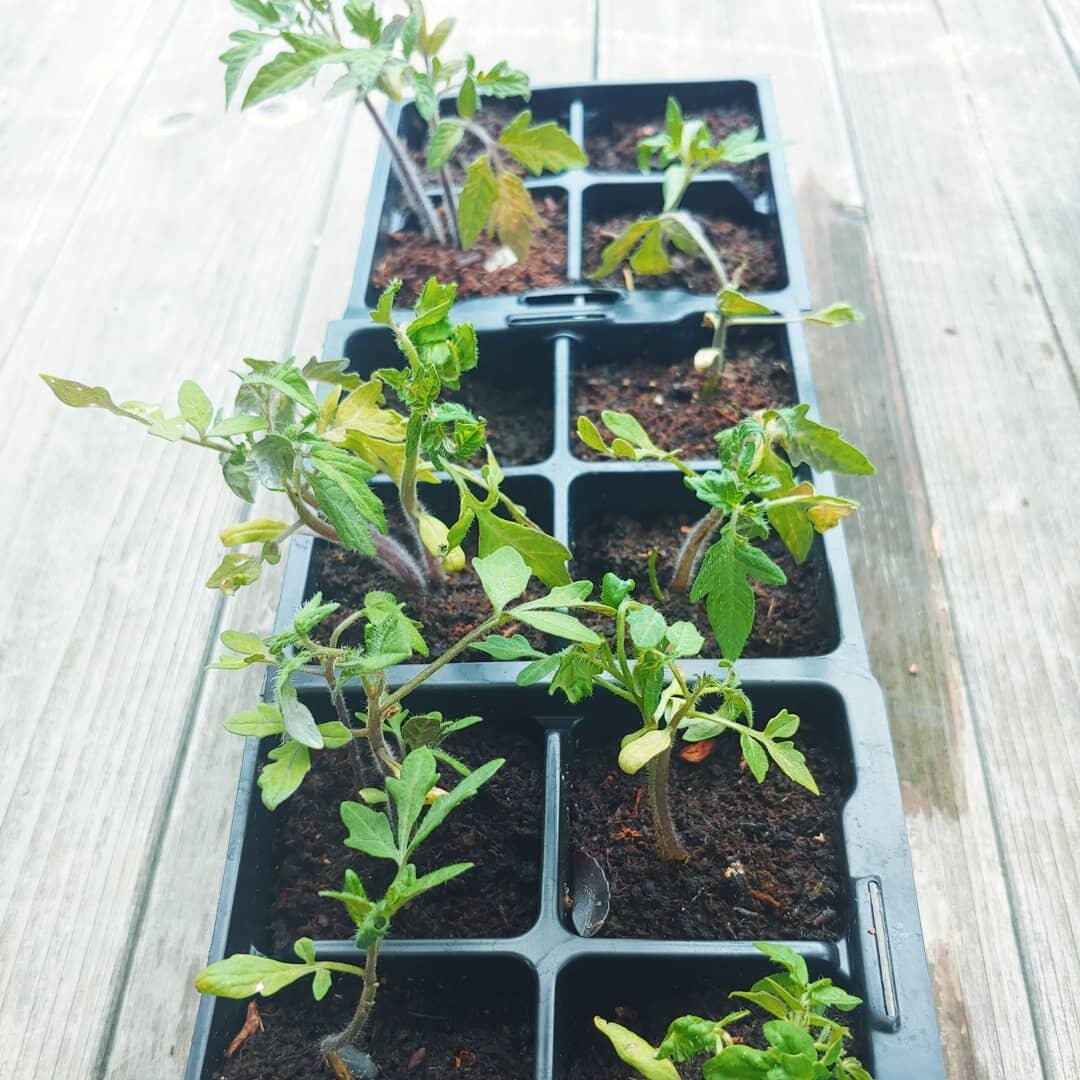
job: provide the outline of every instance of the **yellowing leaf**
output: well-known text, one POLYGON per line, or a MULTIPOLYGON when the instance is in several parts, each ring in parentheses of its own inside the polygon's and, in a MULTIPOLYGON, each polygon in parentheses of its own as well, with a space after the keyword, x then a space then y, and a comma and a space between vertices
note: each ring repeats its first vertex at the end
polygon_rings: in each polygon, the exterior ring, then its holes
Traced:
POLYGON ((534 207, 531 196, 520 177, 505 171, 498 178, 497 196, 491 210, 491 225, 500 243, 510 248, 521 262, 526 258, 530 250, 533 226, 541 221, 534 207))
POLYGON ((463 248, 468 249, 473 245, 487 226, 499 193, 499 185, 486 154, 473 161, 467 168, 465 183, 460 196, 458 212, 458 227, 463 248))
POLYGON ((615 1052, 622 1061, 633 1068, 646 1080, 679 1080, 679 1074, 670 1060, 656 1060, 657 1049, 641 1037, 623 1026, 605 1020, 597 1015, 594 1019, 594 1024, 610 1041, 615 1052))
POLYGON ((668 749, 672 743, 672 732, 667 728, 650 730, 629 742, 621 749, 618 759, 619 769, 630 775, 634 775, 651 760, 668 749))

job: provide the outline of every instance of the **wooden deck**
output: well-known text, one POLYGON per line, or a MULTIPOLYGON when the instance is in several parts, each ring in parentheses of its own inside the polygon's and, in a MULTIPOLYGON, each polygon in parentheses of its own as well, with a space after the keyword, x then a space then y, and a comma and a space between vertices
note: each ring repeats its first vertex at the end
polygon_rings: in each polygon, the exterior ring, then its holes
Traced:
MULTIPOLYGON (((0 392, 7 521, 0 549, 3 741, 0 769, 0 1077, 166 1079, 181 1076, 197 1002, 190 982, 208 946, 241 747, 220 720, 258 690, 256 680, 202 671, 219 628, 266 624, 276 597, 275 575, 226 605, 201 586, 217 555, 211 538, 238 508, 220 488, 216 464, 95 414, 64 412, 35 376, 43 369, 106 384, 123 396, 167 397, 188 376, 223 397, 237 358, 318 352, 325 324, 343 311, 376 146, 367 117, 311 92, 244 115, 224 115, 218 54, 236 19, 226 0, 98 0, 88 8, 7 2, 0 48, 0 392)), ((436 15, 491 9, 486 26, 460 30, 459 44, 527 67, 536 82, 773 74, 815 296, 848 298, 871 314, 861 331, 812 336, 821 404, 882 467, 878 482, 857 486, 865 508, 848 532, 874 667, 889 700, 938 1008, 952 1080, 1071 1080, 1080 1073, 1078 905, 1080 898, 1079 587, 1072 466, 1080 451, 1080 182, 1080 10, 1068 0, 550 0, 538 5, 430 0, 436 15)))

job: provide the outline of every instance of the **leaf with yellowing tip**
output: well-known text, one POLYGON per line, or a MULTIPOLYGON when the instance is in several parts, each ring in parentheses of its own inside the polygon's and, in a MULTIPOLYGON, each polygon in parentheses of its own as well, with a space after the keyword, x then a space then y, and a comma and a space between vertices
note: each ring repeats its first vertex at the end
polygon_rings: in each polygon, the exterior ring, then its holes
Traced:
POLYGON ((680 1080, 678 1071, 669 1060, 656 1060, 657 1049, 640 1036, 624 1027, 596 1016, 593 1023, 610 1041, 615 1052, 622 1061, 635 1069, 646 1080, 680 1080))
POLYGON ((652 729, 629 742, 621 749, 618 759, 619 768, 629 775, 634 775, 650 761, 670 748, 673 736, 669 729, 652 729))

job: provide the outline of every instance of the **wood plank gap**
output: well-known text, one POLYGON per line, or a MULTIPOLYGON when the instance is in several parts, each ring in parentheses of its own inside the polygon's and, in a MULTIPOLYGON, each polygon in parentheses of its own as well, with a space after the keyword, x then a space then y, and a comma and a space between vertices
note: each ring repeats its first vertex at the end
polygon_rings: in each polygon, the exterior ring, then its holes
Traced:
MULTIPOLYGON (((992 836, 1003 879, 1009 923, 1014 939, 1027 1001, 1027 1011, 1036 1035, 1035 1045, 1042 1077, 1050 1076, 1044 1048, 1046 1034, 1040 1010, 1036 1006, 1037 997, 1031 965, 1018 917, 1018 900, 1002 831, 1002 827, 984 744, 982 719, 971 689, 969 676, 963 653, 959 649, 954 661, 961 681, 961 690, 972 725, 979 772, 987 795, 992 836)), ((874 209, 849 101, 840 76, 838 53, 822 0, 815 0, 829 67, 833 74, 860 190, 863 194, 866 218, 871 235, 874 231, 874 209)), ((879 277, 877 287, 883 302, 878 316, 894 341, 892 310, 887 283, 879 277)), ((942 564, 942 582, 948 611, 956 609, 947 568, 942 564)), ((915 466, 925 491, 929 490, 921 452, 915 454, 915 466)), ((912 407, 904 382, 901 378, 896 389, 909 415, 912 407)), ((1015 221, 1010 216, 1010 223, 1015 228, 1015 221)))

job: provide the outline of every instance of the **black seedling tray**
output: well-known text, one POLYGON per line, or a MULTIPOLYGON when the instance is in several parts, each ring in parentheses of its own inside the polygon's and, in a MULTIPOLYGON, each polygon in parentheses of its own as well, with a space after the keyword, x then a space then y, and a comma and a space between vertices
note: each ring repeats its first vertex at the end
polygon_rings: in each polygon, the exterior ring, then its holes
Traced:
MULTIPOLYGON (((827 739, 852 776, 839 828, 847 891, 834 940, 786 942, 806 958, 814 975, 828 975, 867 1003, 852 1016, 860 1055, 878 1080, 941 1080, 944 1076, 888 722, 880 690, 870 674, 843 533, 838 528, 815 540, 822 617, 832 630, 834 646, 822 655, 745 659, 737 667, 758 709, 788 707, 827 739)), ((574 1047, 595 1037, 590 1018, 683 989, 707 990, 717 1016, 727 1011, 727 991, 746 987, 766 969, 749 941, 630 940, 576 935, 565 906, 574 889, 565 810, 567 779, 579 741, 634 721, 604 699, 574 705, 513 683, 522 665, 473 659, 444 666, 409 703, 455 715, 477 712, 489 724, 541 725, 546 731, 546 786, 538 920, 524 935, 505 939, 387 940, 379 969, 388 977, 448 973, 463 963, 485 991, 525 997, 535 1021, 535 1063, 524 1065, 521 1076, 556 1080, 567 1075, 574 1047)), ((680 292, 580 288, 461 302, 454 318, 474 323, 480 338, 480 367, 472 377, 526 383, 538 407, 549 407, 553 417, 550 451, 539 461, 506 468, 506 489, 537 521, 573 549, 575 528, 615 495, 641 507, 688 498, 678 475, 666 465, 588 461, 573 455, 572 373, 595 358, 630 349, 671 362, 709 341, 701 320, 710 300, 680 292)), ((262 807, 255 779, 268 748, 250 739, 244 758, 210 960, 251 949, 270 950, 267 916, 272 885, 274 816, 262 807)), ((667 93, 678 95, 689 114, 712 103, 756 104, 766 138, 779 140, 767 79, 738 82, 570 87, 536 91, 531 103, 537 116, 561 117, 580 141, 591 118, 636 114, 642 105, 661 113, 667 93)), ((380 233, 398 209, 386 152, 380 155, 349 313, 327 331, 326 357, 345 356, 363 373, 400 360, 388 332, 370 323, 368 280, 380 233)), ((755 206, 778 217, 791 283, 766 301, 787 312, 809 306, 781 154, 772 152, 766 190, 755 206)), ((186 1080, 210 1079, 243 1020, 245 1003, 204 998, 198 1015, 186 1080)), ((312 579, 312 539, 296 538, 291 543, 277 622, 280 630, 317 585, 312 579)), ((792 368, 798 398, 817 410, 802 327, 768 328, 792 368)), ((588 193, 616 180, 586 172, 555 178, 570 198, 571 266, 588 193)), ((328 717, 329 705, 322 681, 300 675, 295 683, 313 710, 328 717)), ((356 958, 349 941, 320 941, 315 946, 322 959, 356 958)), ((449 489, 424 488, 424 498, 437 513, 449 489)), ((398 685, 420 668, 406 664, 390 672, 390 685, 398 685)), ((416 113, 393 109, 391 118, 408 134, 416 113)), ((711 190, 741 188, 741 182, 710 173, 711 190)), ((709 660, 686 662, 690 675, 715 668, 709 660)), ((830 477, 809 475, 820 491, 833 492, 830 477)), ((643 181, 617 177, 627 189, 643 181)))
MULTIPOLYGON (((625 295, 626 289, 588 283, 583 277, 592 267, 582 265, 582 237, 588 223, 609 213, 659 211, 662 205, 660 172, 599 172, 587 169, 525 179, 536 195, 549 193, 566 199, 568 221, 567 286, 520 294, 459 300, 454 312, 465 321, 562 321, 567 307, 580 308, 583 315, 606 307, 614 297, 625 295)), ((761 137, 781 146, 770 81, 765 76, 724 82, 711 81, 646 84, 608 83, 559 86, 535 90, 529 101, 509 101, 507 106, 532 109, 534 121, 555 120, 564 125, 579 143, 613 118, 631 117, 652 112, 662 116, 668 93, 678 97, 688 115, 704 107, 740 106, 759 116, 761 137)), ((738 175, 718 169, 702 174, 688 192, 684 206, 693 211, 710 210, 737 223, 777 231, 781 242, 784 283, 755 297, 780 311, 803 310, 810 302, 793 201, 781 149, 769 152, 766 189, 756 196, 738 175)), ((378 155, 346 317, 366 318, 380 291, 371 284, 373 270, 385 252, 385 233, 416 226, 384 146, 378 155)), ((412 103, 388 109, 387 124, 413 146, 419 146, 423 124, 412 103)), ((649 278, 641 278, 636 289, 665 304, 685 297, 685 291, 649 289, 649 278)), ((452 109, 452 103, 443 102, 444 111, 452 109)))

